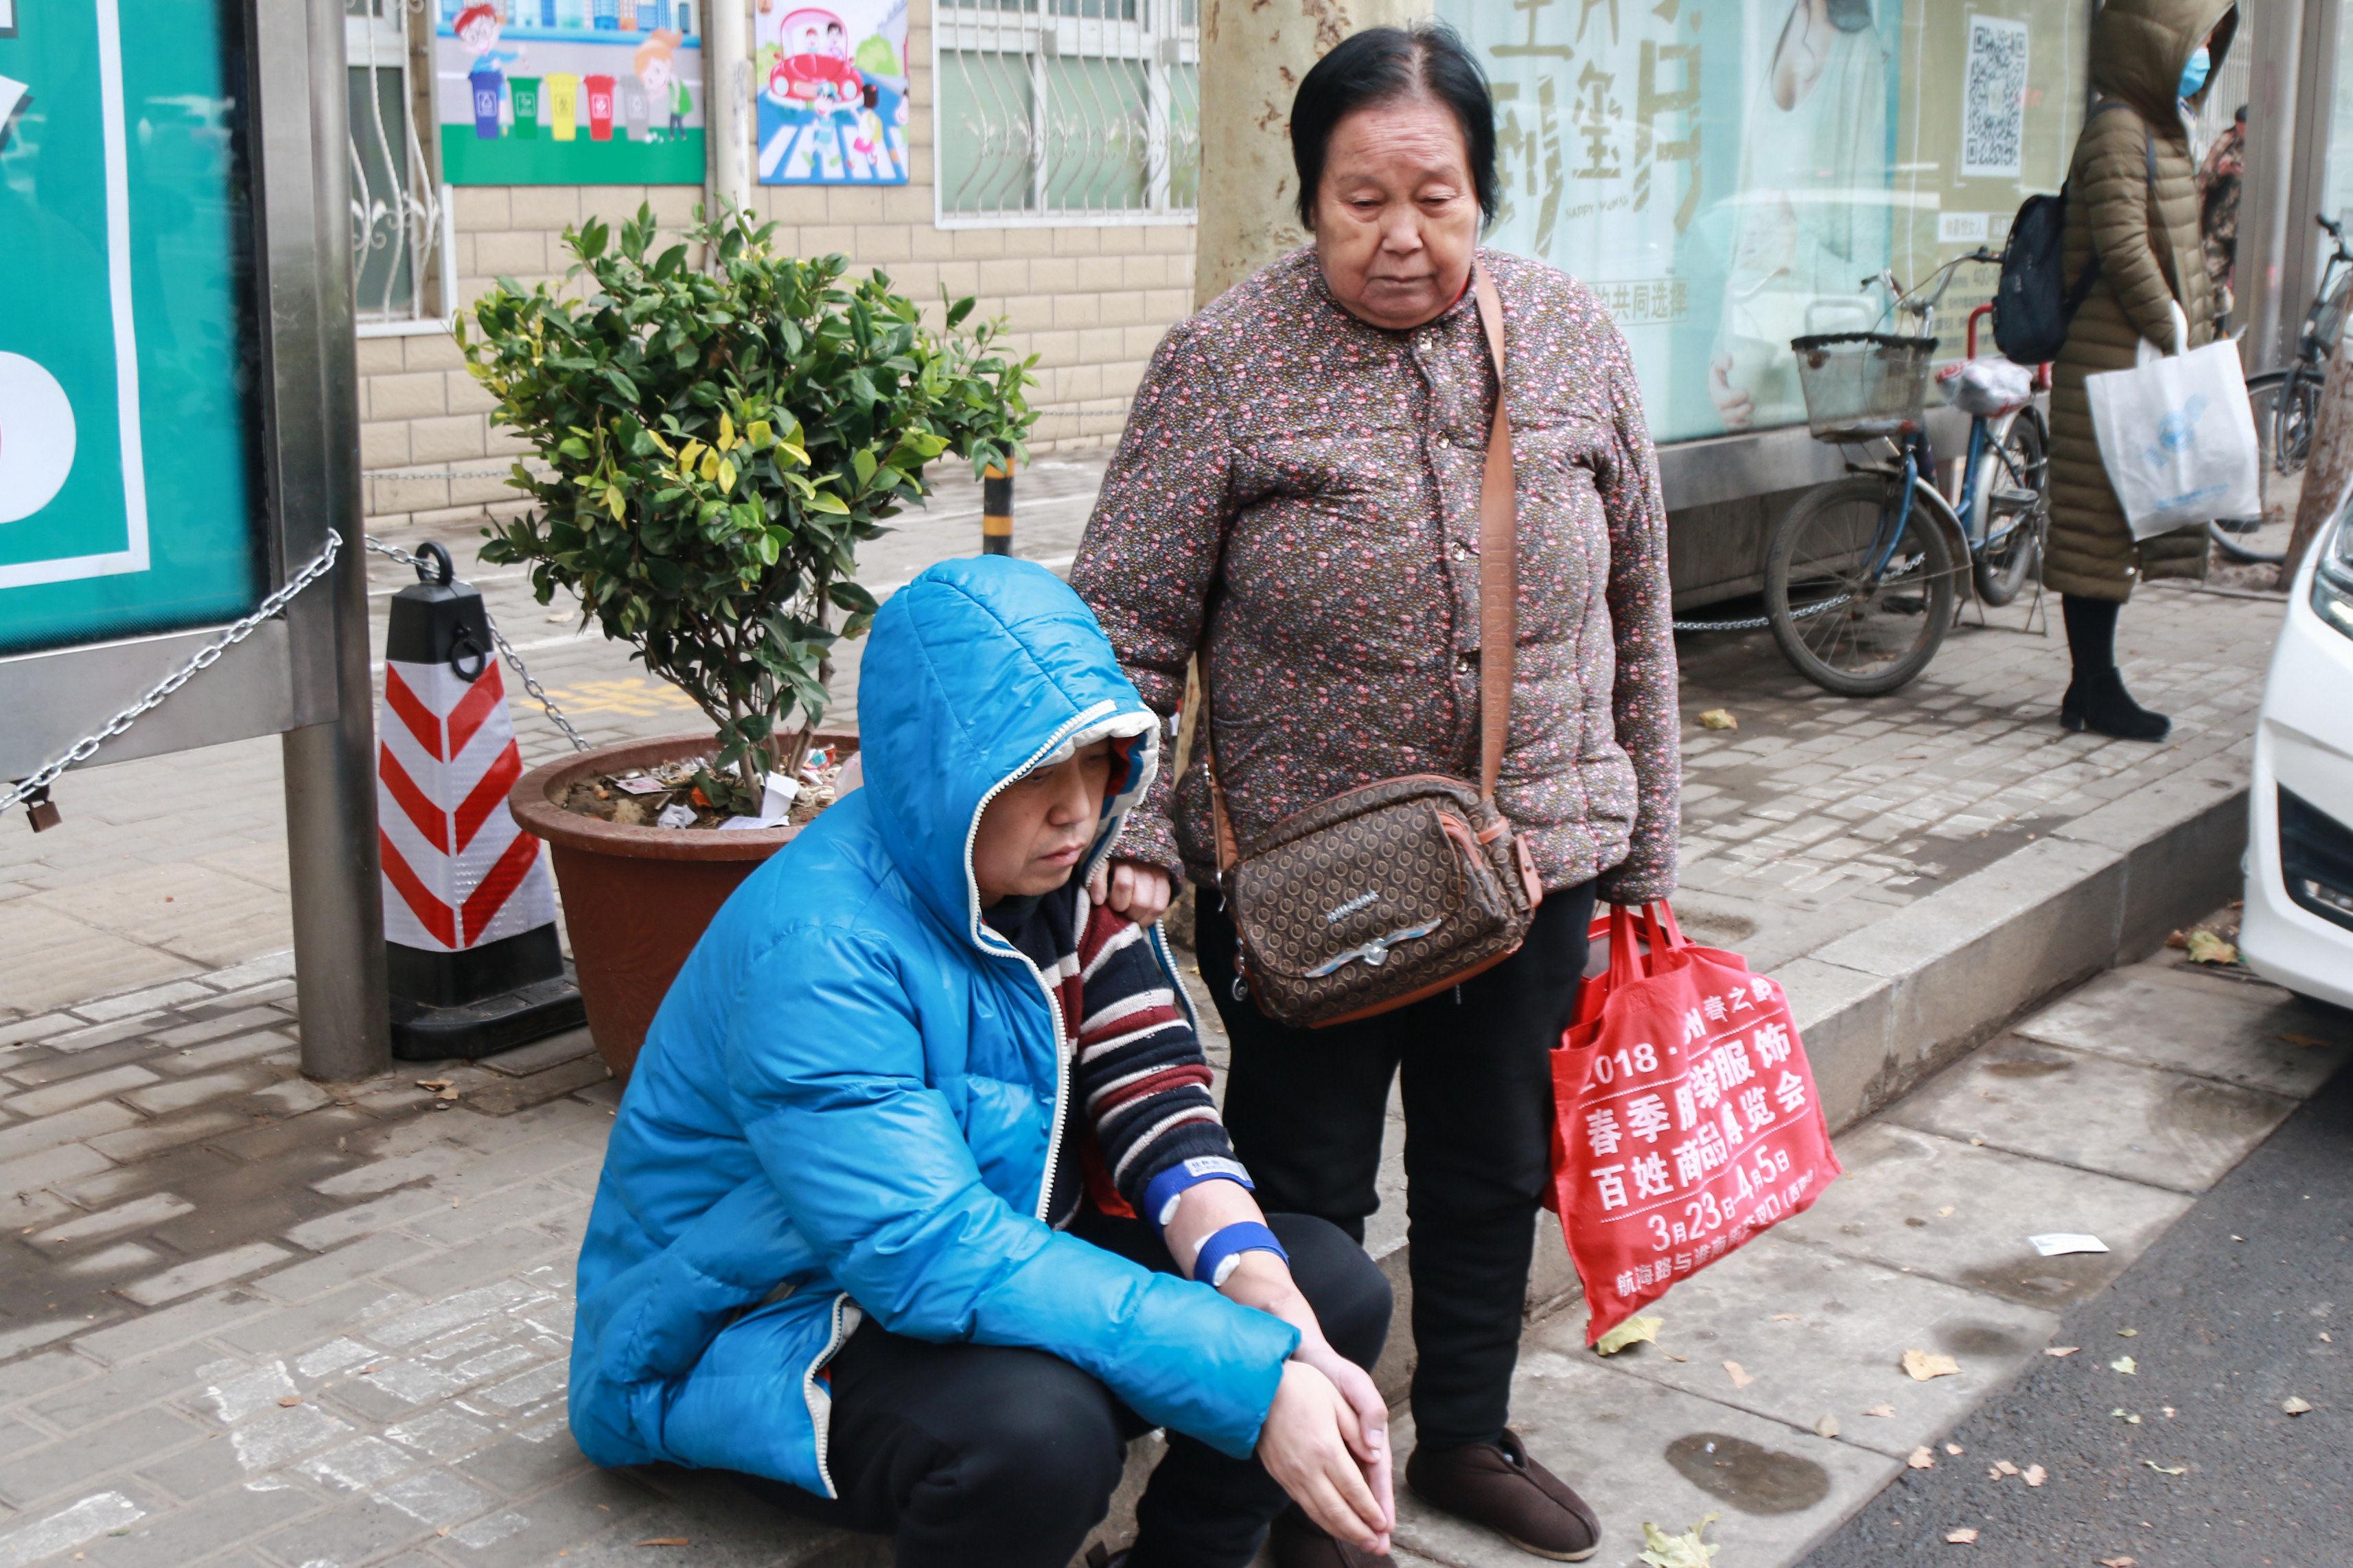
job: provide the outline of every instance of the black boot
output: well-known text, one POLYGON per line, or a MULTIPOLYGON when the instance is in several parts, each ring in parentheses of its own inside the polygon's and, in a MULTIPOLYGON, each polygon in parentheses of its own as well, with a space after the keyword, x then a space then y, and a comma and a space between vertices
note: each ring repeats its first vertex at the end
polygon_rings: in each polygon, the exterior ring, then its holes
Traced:
POLYGON ((2063 595, 2062 606, 2073 668, 2072 680, 2063 699, 2060 719, 2063 729, 2073 733, 2087 730, 2115 738, 2147 742, 2162 741, 2169 731, 2169 719, 2141 708, 2126 690, 2113 656, 2115 630, 2121 607, 2120 602, 2063 595))
POLYGON ((2063 697, 2060 721, 2063 729, 2070 731, 2090 731, 2117 739, 2147 742, 2162 741, 2169 731, 2169 718, 2141 708, 2125 689, 2119 672, 2113 667, 2095 675, 2076 677, 2063 697))

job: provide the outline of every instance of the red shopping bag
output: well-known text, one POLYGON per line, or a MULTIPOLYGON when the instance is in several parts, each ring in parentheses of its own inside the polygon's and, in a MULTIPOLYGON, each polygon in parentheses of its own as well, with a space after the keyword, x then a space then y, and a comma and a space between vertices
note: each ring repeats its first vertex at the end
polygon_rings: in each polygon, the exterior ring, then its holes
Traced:
POLYGON ((1590 1311, 1588 1344, 1685 1278, 1810 1205, 1840 1172, 1809 1066, 1781 990, 1770 978, 1751 973, 1739 955, 1688 942, 1664 902, 1640 910, 1617 906, 1594 921, 1593 934, 1609 936, 1609 971, 1584 984, 1573 1021, 1552 1057, 1556 1112, 1553 1196, 1590 1311))

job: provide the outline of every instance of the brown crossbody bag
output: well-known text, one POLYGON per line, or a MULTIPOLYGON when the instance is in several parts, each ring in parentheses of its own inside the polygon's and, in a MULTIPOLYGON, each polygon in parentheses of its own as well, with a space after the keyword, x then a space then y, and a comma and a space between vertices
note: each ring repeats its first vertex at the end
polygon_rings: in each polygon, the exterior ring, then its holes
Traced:
POLYGON ((1214 716, 1206 649, 1198 663, 1221 891, 1236 934, 1236 983, 1269 1017, 1297 1026, 1324 1026, 1376 1015, 1432 995, 1496 964, 1520 948, 1543 893, 1532 857, 1494 801, 1496 783, 1509 727, 1515 672, 1517 563, 1515 491, 1510 431, 1504 405, 1503 312, 1490 279, 1481 269, 1472 276, 1476 305, 1497 374, 1498 391, 1484 465, 1480 517, 1480 773, 1477 784, 1441 774, 1410 774, 1382 780, 1318 802, 1289 816, 1247 845, 1237 844, 1215 764, 1214 716))

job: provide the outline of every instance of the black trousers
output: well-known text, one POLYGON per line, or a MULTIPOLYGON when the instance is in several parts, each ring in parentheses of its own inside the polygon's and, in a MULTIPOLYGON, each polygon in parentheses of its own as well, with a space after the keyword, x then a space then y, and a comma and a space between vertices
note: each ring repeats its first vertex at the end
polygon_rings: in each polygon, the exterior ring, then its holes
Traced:
MULTIPOLYGON (((839 1498, 828 1500, 760 1477, 743 1478, 753 1489, 791 1510, 840 1526, 894 1536, 898 1568, 1064 1568, 1104 1514, 1124 1471, 1125 1443, 1150 1426, 1092 1375, 1050 1353, 1022 1348, 925 1342, 891 1333, 867 1320, 831 1363, 828 1467, 839 1498)), ((1174 1432, 1137 1510, 1140 1532, 1132 1568, 1244 1568, 1288 1499, 1253 1458, 1237 1460, 1174 1432)), ((1290 1253, 1292 1272, 1335 1350, 1368 1370, 1380 1355, 1391 1310, 1388 1282, 1356 1243, 1330 1225, 1305 1215, 1270 1214, 1269 1222, 1290 1253)), ((1071 1234, 1164 1273, 1177 1270, 1156 1232, 1143 1220, 1113 1218, 1087 1210, 1071 1225, 1071 1234)))
POLYGON ((1548 1056, 1568 1021, 1583 972, 1596 891, 1590 882, 1547 895, 1520 951, 1454 990, 1369 1019, 1313 1030, 1280 1025, 1233 995, 1233 931, 1215 892, 1205 889, 1198 902, 1197 954, 1232 1046, 1223 1119, 1266 1208, 1318 1215, 1362 1243, 1366 1220, 1377 1207, 1376 1183, 1391 1081, 1401 1070, 1416 1371, 1410 1394, 1418 1441, 1440 1446, 1495 1440, 1506 1424, 1538 1207, 1548 1181, 1554 1110, 1548 1056))

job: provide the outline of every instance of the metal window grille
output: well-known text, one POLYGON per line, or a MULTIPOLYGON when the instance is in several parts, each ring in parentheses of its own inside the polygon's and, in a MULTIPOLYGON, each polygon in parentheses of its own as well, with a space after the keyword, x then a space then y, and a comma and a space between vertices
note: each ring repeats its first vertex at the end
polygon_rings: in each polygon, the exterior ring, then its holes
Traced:
POLYGON ((943 226, 1191 221, 1197 205, 1198 161, 1198 0, 937 0, 933 25, 937 217, 943 226))
POLYGON ((411 16, 423 19, 426 0, 344 0, 353 258, 357 319, 362 332, 393 331, 445 317, 454 298, 444 298, 436 310, 433 295, 449 293, 449 193, 434 182, 418 128, 430 83, 412 77, 411 16))

